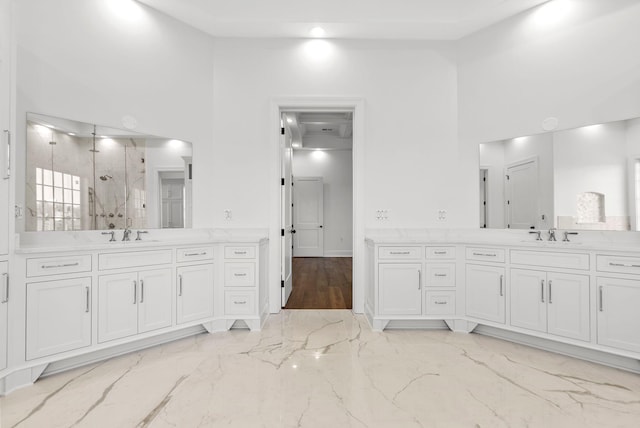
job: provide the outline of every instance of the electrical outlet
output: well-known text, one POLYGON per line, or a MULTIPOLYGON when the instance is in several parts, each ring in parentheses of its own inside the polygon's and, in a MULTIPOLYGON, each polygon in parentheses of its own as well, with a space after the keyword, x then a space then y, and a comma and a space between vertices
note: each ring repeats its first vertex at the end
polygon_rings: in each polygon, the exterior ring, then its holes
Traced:
POLYGON ((445 221, 447 216, 447 211, 443 209, 439 210, 438 209, 438 214, 437 219, 440 221, 445 221))
POLYGON ((232 211, 229 209, 225 209, 224 212, 224 220, 229 221, 232 219, 232 211))
POLYGON ((384 220, 388 220, 388 211, 390 210, 384 209, 380 209, 376 210, 376 219, 379 220, 383 221, 384 220))
POLYGON ((22 219, 24 214, 23 211, 24 211, 22 206, 20 205, 15 205, 15 211, 14 209, 15 218, 18 219, 22 219))

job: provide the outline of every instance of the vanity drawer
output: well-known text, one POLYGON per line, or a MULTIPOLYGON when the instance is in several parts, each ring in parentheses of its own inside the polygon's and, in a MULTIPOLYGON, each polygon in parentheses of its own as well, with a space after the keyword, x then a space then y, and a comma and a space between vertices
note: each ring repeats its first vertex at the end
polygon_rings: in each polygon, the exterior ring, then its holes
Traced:
POLYGON ((599 255, 596 256, 596 263, 597 271, 604 272, 622 273, 629 274, 640 274, 640 257, 605 255, 599 255))
POLYGON ((256 256, 255 251, 255 247, 251 246, 225 246, 225 259, 254 259, 256 256))
POLYGON ((379 247, 378 258, 381 259, 421 259, 421 247, 414 246, 410 247, 392 247, 385 246, 379 247))
POLYGON ((255 292, 249 291, 225 291, 225 315, 255 315, 255 292))
POLYGON ((176 259, 178 263, 191 261, 212 260, 214 257, 213 252, 214 250, 212 246, 207 247, 201 247, 179 248, 176 251, 176 259))
POLYGON ((553 252, 541 251, 519 250, 511 250, 510 255, 510 263, 516 264, 574 269, 580 269, 585 270, 589 269, 589 255, 585 253, 575 253, 553 252))
POLYGON ((240 287, 251 287, 255 285, 255 263, 251 262, 241 263, 237 263, 225 263, 225 286, 240 287))
POLYGON ((498 262, 503 263, 505 260, 505 250, 503 249, 490 248, 472 247, 466 247, 466 259, 469 260, 483 261, 498 262))
POLYGON ((426 286, 429 287, 455 287, 455 279, 456 263, 427 263, 426 268, 427 279, 426 286))
POLYGON ((428 315, 451 315, 455 314, 455 291, 427 291, 426 296, 425 313, 428 315))
POLYGON ((456 255, 456 247, 426 247, 425 251, 426 253, 426 259, 455 259, 456 255))
POLYGON ((81 255, 59 256, 54 257, 36 258, 27 259, 27 277, 34 277, 50 275, 89 272, 92 270, 92 258, 90 254, 85 254, 81 255))
POLYGON ((155 250, 115 253, 104 253, 98 255, 98 264, 99 270, 104 270, 144 266, 159 265, 163 265, 172 263, 172 249, 164 249, 162 250, 155 250))

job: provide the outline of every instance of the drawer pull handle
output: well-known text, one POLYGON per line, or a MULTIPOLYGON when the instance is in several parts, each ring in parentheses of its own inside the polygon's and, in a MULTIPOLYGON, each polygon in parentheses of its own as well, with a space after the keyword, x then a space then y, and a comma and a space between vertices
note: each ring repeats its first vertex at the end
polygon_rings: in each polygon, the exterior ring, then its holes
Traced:
POLYGON ((193 253, 185 253, 184 256, 188 257, 192 256, 196 256, 207 255, 207 251, 201 251, 203 252, 193 253))
POLYGON ((545 302, 544 293, 544 280, 541 280, 540 288, 541 292, 541 302, 543 303, 545 302))
POLYGON ((434 254, 437 255, 445 255, 448 253, 445 251, 434 251, 434 254))
POLYGON ((393 255, 409 255, 410 253, 410 251, 390 251, 390 254, 393 255))
POLYGON ((495 253, 481 253, 473 252, 474 257, 475 256, 488 257, 497 257, 497 254, 495 253))
POLYGON ((610 262, 609 265, 613 267, 623 267, 636 268, 640 268, 640 265, 634 264, 626 264, 622 263, 610 262))
POLYGON ((603 286, 600 286, 599 289, 599 311, 602 312, 603 312, 603 286))
POLYGON ((237 255, 246 255, 247 253, 247 251, 234 251, 234 254, 237 255))
POLYGON ((445 305, 448 303, 445 301, 435 301, 434 303, 437 305, 445 305))
POLYGON ((9 277, 8 273, 4 273, 2 274, 3 280, 3 292, 2 299, 0 303, 7 303, 9 299, 9 277))
POLYGON ((85 312, 88 313, 90 309, 90 291, 88 285, 85 289, 86 295, 85 294, 86 300, 85 312))
POLYGON ((551 304, 552 304, 552 280, 549 280, 548 283, 548 289, 549 287, 548 294, 548 303, 551 304))
POLYGON ((241 305, 243 305, 247 303, 247 301, 234 301, 234 304, 241 305))
POLYGON ((137 281, 134 280, 133 283, 133 304, 135 305, 137 302, 137 281))
POLYGON ((234 273, 234 276, 237 277, 244 277, 248 275, 245 273, 234 273))
POLYGON ((183 292, 183 279, 182 275, 180 275, 178 276, 179 282, 179 296, 182 296, 183 292))
POLYGON ((144 301, 144 282, 141 278, 140 283, 140 303, 143 303, 144 301))
POLYGON ((499 294, 501 297, 504 296, 503 289, 503 283, 504 275, 500 275, 500 279, 499 284, 500 285, 499 290, 499 294))
POLYGON ((437 273, 433 275, 436 277, 445 277, 448 275, 446 274, 439 274, 437 273))
POLYGON ((79 262, 74 262, 76 263, 69 263, 54 265, 42 265, 41 268, 43 269, 58 268, 71 267, 75 266, 79 266, 79 262))
POLYGON ((418 269, 418 290, 422 289, 421 288, 421 271, 422 270, 418 269))

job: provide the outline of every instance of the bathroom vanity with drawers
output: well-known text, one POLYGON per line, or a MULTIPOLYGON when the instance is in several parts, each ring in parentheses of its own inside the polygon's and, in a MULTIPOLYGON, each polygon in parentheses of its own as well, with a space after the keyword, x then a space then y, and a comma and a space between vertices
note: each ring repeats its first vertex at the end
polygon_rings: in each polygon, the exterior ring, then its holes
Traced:
POLYGON ((0 379, 0 394, 35 380, 44 372, 50 373, 205 331, 224 331, 235 325, 247 326, 252 330, 259 330, 268 314, 267 269, 267 239, 261 234, 236 232, 230 235, 207 230, 191 230, 181 237, 154 237, 154 231, 144 237, 149 240, 105 242, 93 241, 42 244, 24 243, 16 247, 15 268, 8 310, 8 339, 7 368, 0 379))
POLYGON ((540 242, 524 239, 483 240, 475 238, 436 238, 374 236, 367 239, 367 280, 365 296, 365 314, 374 330, 382 330, 390 326, 437 327, 466 332, 474 331, 639 372, 640 366, 640 254, 635 245, 591 242, 540 242))

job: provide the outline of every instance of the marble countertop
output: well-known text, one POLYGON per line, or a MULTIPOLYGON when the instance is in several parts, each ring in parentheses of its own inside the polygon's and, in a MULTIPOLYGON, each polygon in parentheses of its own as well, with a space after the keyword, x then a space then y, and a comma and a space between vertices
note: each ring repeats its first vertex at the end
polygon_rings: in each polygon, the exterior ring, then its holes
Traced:
POLYGON ((224 243, 261 243, 268 240, 268 231, 255 229, 183 229, 179 230, 150 230, 141 236, 141 240, 136 240, 136 231, 134 230, 129 241, 122 241, 122 230, 117 230, 115 235, 116 241, 109 241, 110 235, 102 235, 102 231, 62 232, 29 232, 16 235, 15 253, 20 254, 67 252, 78 251, 132 250, 185 245, 200 245, 224 243))
POLYGON ((406 244, 437 245, 495 246, 519 247, 529 249, 592 251, 640 252, 640 234, 633 232, 628 232, 629 235, 624 236, 619 233, 594 232, 590 231, 581 232, 577 235, 570 236, 571 242, 562 241, 564 231, 556 231, 556 241, 548 241, 546 232, 542 233, 543 241, 536 241, 534 235, 522 230, 483 230, 479 229, 437 230, 395 230, 382 230, 368 231, 365 238, 375 244, 401 245, 406 244))

